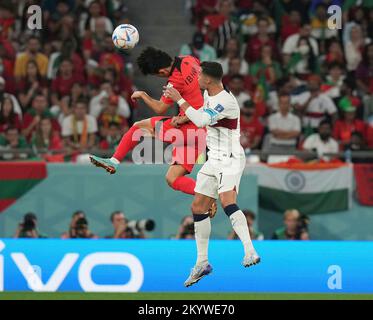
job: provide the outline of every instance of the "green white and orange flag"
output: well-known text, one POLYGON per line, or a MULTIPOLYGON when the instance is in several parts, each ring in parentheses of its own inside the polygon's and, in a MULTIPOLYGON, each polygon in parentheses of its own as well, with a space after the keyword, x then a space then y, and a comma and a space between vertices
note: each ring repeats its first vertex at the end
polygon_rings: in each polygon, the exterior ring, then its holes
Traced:
POLYGON ((22 196, 47 177, 47 170, 46 163, 39 161, 33 162, 0 162, 0 213, 3 211, 15 202, 22 196))
POLYGON ((298 163, 283 163, 274 165, 260 164, 251 165, 247 168, 247 172, 258 176, 259 194, 259 206, 262 208, 282 212, 288 209, 297 209, 302 213, 306 214, 330 212, 348 210, 351 204, 351 199, 353 184, 353 168, 351 164, 337 163, 314 163, 310 164, 298 163))

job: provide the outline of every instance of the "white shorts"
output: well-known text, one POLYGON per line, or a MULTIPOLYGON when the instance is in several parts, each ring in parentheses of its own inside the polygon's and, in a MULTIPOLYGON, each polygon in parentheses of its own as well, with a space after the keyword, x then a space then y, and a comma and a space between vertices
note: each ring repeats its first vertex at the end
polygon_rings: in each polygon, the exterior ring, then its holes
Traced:
POLYGON ((235 190, 238 195, 240 181, 244 170, 246 161, 245 157, 240 158, 231 158, 221 161, 211 159, 206 162, 198 173, 197 176, 196 186, 194 190, 196 192, 212 198, 217 199, 219 194, 225 192, 235 190))

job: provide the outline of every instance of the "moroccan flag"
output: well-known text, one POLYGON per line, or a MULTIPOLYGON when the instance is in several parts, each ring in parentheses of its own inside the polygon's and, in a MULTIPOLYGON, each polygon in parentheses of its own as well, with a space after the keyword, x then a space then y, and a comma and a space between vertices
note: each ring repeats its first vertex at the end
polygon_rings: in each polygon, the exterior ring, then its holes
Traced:
POLYGON ((47 177, 47 173, 46 162, 0 162, 0 213, 3 211, 45 178, 47 177))
POLYGON ((259 194, 259 204, 261 208, 282 212, 288 209, 297 209, 302 213, 306 214, 330 212, 347 210, 350 206, 353 180, 353 170, 352 165, 341 163, 313 163, 309 164, 299 163, 282 163, 270 165, 262 164, 249 166, 249 172, 258 176, 259 194))

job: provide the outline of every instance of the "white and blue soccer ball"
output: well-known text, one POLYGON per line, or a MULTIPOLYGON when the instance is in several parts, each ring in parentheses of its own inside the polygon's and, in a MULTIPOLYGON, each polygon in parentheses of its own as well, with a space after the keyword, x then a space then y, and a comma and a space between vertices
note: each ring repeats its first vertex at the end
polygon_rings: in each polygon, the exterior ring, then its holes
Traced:
POLYGON ((129 24, 122 24, 118 26, 117 26, 113 32, 112 37, 113 42, 116 48, 123 50, 128 50, 132 49, 136 46, 139 41, 139 33, 138 31, 133 25, 129 24))

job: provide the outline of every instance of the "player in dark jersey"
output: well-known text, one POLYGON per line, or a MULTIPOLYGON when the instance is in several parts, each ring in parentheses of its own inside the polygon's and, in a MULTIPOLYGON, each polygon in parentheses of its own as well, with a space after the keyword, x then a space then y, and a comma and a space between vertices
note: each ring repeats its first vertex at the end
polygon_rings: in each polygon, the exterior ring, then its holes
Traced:
MULTIPOLYGON (((195 180, 187 176, 193 169, 194 164, 198 157, 205 149, 205 139, 206 135, 205 131, 198 128, 185 116, 182 110, 177 117, 172 117, 158 116, 146 119, 136 122, 122 138, 112 158, 102 158, 95 156, 90 156, 91 162, 97 166, 103 168, 112 174, 116 172, 119 164, 124 158, 128 152, 132 150, 139 142, 139 135, 150 135, 159 139, 173 144, 173 161, 166 175, 166 180, 170 187, 188 194, 194 195, 195 180), (181 135, 186 139, 180 144, 180 139, 176 142, 173 134, 168 134, 170 131, 181 135), (187 132, 196 132, 197 137, 189 141, 187 138, 187 132)), ((180 56, 173 59, 166 53, 160 50, 148 46, 140 55, 137 60, 137 64, 144 75, 154 75, 163 78, 168 78, 167 84, 171 85, 179 91, 184 99, 192 106, 197 109, 203 106, 203 97, 200 90, 198 82, 198 77, 200 70, 200 64, 199 60, 192 56, 180 56)), ((171 99, 163 96, 158 100, 151 97, 144 91, 135 91, 131 98, 141 100, 157 114, 162 114, 175 104, 171 99)))

